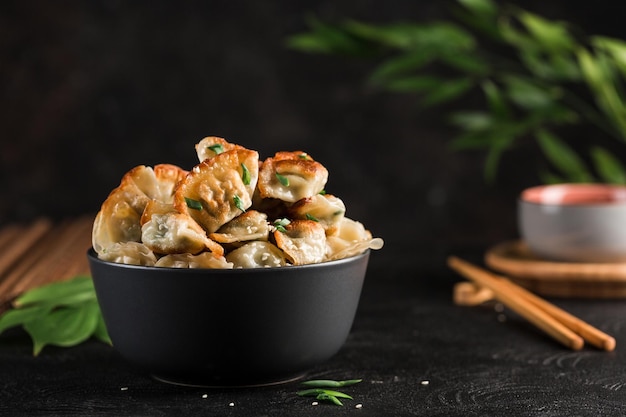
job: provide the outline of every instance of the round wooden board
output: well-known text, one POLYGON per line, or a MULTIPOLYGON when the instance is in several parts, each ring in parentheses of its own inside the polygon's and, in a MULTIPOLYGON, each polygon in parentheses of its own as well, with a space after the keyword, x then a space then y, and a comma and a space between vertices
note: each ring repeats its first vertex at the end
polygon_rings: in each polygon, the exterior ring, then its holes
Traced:
POLYGON ((549 261, 539 258, 532 254, 524 242, 519 240, 504 242, 496 245, 487 251, 485 257, 486 264, 491 268, 506 275, 519 284, 534 292, 547 296, 579 298, 626 298, 626 263, 574 263, 549 261))

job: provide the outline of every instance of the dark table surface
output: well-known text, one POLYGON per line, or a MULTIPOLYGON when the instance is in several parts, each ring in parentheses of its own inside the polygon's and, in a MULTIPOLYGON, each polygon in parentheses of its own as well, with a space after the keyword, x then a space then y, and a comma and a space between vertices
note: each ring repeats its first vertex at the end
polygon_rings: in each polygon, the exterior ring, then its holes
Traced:
MULTIPOLYGON (((0 336, 0 416, 58 416, 70 415, 153 416, 180 415, 232 416, 329 416, 338 415, 391 416, 626 416, 626 301, 620 300, 550 299, 556 304, 615 337, 617 341, 617 350, 608 353, 588 346, 579 351, 569 350, 548 337, 510 310, 500 311, 492 305, 464 307, 454 305, 451 298, 453 284, 462 278, 445 267, 445 258, 401 263, 373 253, 353 329, 345 345, 335 357, 309 372, 304 378, 347 379, 363 378, 362 383, 343 389, 354 397, 341 407, 324 403, 315 406, 312 399, 298 396, 299 382, 256 388, 223 389, 182 387, 159 382, 125 362, 111 346, 92 340, 72 348, 46 347, 38 357, 32 357, 30 339, 21 329, 13 329, 0 336)), ((478 252, 469 250, 466 260, 481 262, 478 252)))

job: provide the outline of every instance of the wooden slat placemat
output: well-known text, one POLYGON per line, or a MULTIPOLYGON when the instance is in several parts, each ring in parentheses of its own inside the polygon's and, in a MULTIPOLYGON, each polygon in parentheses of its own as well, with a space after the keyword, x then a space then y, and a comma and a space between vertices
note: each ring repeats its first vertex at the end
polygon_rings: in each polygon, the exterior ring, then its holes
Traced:
POLYGON ((513 280, 536 293, 546 296, 581 298, 626 298, 626 263, 587 263, 557 262, 542 259, 532 254, 525 242, 520 240, 504 242, 496 245, 488 250, 485 256, 485 263, 491 268, 508 276, 513 280))
POLYGON ((17 296, 27 290, 49 283, 71 278, 77 275, 90 274, 86 253, 91 245, 91 233, 94 216, 86 215, 77 218, 54 222, 46 218, 39 219, 29 224, 10 224, 0 229, 0 312, 8 307, 9 303, 17 296))

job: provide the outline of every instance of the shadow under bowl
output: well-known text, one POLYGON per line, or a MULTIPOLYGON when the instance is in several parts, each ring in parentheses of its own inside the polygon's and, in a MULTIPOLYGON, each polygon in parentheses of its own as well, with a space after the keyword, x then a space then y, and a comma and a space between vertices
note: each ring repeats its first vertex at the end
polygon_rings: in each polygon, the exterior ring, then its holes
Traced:
POLYGON ((297 379, 314 366, 324 363, 339 351, 349 335, 357 309, 369 259, 369 251, 351 258, 317 264, 276 268, 234 269, 187 269, 135 266, 102 261, 91 248, 87 254, 99 304, 114 347, 126 360, 162 381, 195 386, 253 386, 280 383, 297 379))

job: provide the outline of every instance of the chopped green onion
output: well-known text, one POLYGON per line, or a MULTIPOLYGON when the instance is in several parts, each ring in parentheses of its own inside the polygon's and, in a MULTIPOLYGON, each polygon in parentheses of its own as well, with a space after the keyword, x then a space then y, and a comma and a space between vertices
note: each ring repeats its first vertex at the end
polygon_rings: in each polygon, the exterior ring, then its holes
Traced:
POLYGON ((352 379, 350 380, 337 381, 335 380, 311 380, 302 382, 301 385, 312 387, 342 387, 356 384, 362 382, 362 379, 352 379))
POLYGON ((318 194, 322 195, 326 195, 326 192, 323 188, 318 194))
POLYGON ((281 218, 283 219, 278 219, 273 222, 274 226, 276 229, 277 230, 284 233, 286 232, 286 230, 285 225, 286 227, 289 223, 290 225, 290 220, 286 218, 281 218))
POLYGON ((244 163, 241 163, 242 171, 242 180, 244 185, 250 185, 251 181, 251 174, 250 172, 244 163))
POLYGON ((186 204, 190 209, 198 210, 202 210, 204 208, 203 207, 200 201, 196 200, 186 197, 184 197, 186 204))
POLYGON ((298 156, 300 159, 309 160, 309 158, 308 154, 304 153, 299 154, 298 156))
POLYGON ((324 393, 320 393, 320 394, 316 396, 316 399, 323 401, 330 401, 336 405, 341 406, 343 406, 343 404, 336 396, 324 393))
POLYGON ((246 210, 241 199, 238 195, 234 195, 233 200, 236 207, 243 212, 247 211, 246 210))
POLYGON ((289 179, 286 177, 276 172, 275 175, 278 180, 283 186, 288 187, 289 185, 289 179))
POLYGON ((306 218, 307 220, 311 220, 317 222, 319 222, 319 220, 314 216, 308 213, 306 213, 306 218))
POLYGON ((224 148, 223 145, 219 144, 215 144, 207 147, 209 149, 215 153, 215 154, 219 154, 224 152, 224 148))
POLYGON ((319 388, 311 388, 313 389, 302 390, 297 393, 300 396, 317 396, 321 394, 330 395, 338 398, 353 399, 351 396, 342 392, 331 390, 319 388))

